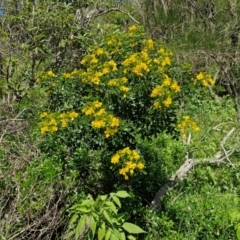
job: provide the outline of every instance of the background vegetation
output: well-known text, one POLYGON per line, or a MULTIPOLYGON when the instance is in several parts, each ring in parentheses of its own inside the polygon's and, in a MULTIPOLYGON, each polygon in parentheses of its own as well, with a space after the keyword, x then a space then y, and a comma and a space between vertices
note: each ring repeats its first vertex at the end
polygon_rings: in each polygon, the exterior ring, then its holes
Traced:
POLYGON ((143 0, 121 1, 100 0, 96 1, 56 1, 1 0, 0 4, 5 11, 0 17, 0 228, 0 240, 27 239, 114 239, 240 239, 239 169, 240 147, 239 54, 240 28, 239 21, 240 3, 234 0, 190 1, 143 0))

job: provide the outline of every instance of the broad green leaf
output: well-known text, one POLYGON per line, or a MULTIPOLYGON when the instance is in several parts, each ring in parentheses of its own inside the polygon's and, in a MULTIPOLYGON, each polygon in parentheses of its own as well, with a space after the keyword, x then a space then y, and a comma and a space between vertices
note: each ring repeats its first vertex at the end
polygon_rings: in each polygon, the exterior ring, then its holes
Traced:
POLYGON ((119 240, 119 239, 116 235, 112 234, 111 233, 110 240, 119 240))
POLYGON ((127 237, 129 240, 136 240, 136 238, 134 236, 130 235, 127 237))
POLYGON ((240 240, 240 223, 237 227, 237 232, 236 232, 238 240, 240 240))
POLYGON ((102 195, 98 197, 103 201, 105 201, 107 199, 107 195, 102 195))
POLYGON ((108 229, 105 236, 105 240, 108 240, 110 237, 111 233, 111 229, 108 229))
POLYGON ((116 196, 112 196, 113 201, 120 207, 121 207, 121 203, 118 197, 116 196))
POLYGON ((121 232, 121 240, 126 240, 125 233, 123 232, 121 232))
POLYGON ((116 197, 117 196, 121 198, 131 197, 130 196, 126 191, 119 191, 116 193, 116 197))
POLYGON ((76 227, 76 231, 75 238, 76 240, 79 239, 79 238, 83 232, 86 226, 86 216, 84 215, 80 220, 77 225, 76 227))
POLYGON ((129 233, 135 234, 144 233, 145 233, 145 231, 141 229, 141 228, 136 225, 131 223, 125 222, 122 226, 124 229, 125 230, 129 233))
POLYGON ((105 234, 105 227, 103 228, 100 227, 98 230, 98 240, 102 240, 104 238, 105 234))
POLYGON ((91 211, 87 206, 80 206, 75 209, 75 210, 79 212, 87 213, 91 211))
POLYGON ((76 214, 72 215, 72 216, 69 222, 69 226, 73 225, 76 221, 79 216, 76 214))
POLYGON ((103 214, 104 216, 108 222, 112 225, 112 222, 109 216, 109 215, 105 209, 103 212, 103 214))
POLYGON ((91 228, 90 226, 92 233, 93 238, 94 237, 96 229, 96 223, 94 219, 92 218, 91 224, 91 228))
POLYGON ((121 236, 121 234, 119 230, 115 228, 113 228, 113 232, 115 236, 117 236, 118 239, 122 239, 121 236))
POLYGON ((105 203, 105 205, 109 207, 114 213, 117 213, 117 211, 116 207, 113 202, 108 201, 108 202, 105 203))

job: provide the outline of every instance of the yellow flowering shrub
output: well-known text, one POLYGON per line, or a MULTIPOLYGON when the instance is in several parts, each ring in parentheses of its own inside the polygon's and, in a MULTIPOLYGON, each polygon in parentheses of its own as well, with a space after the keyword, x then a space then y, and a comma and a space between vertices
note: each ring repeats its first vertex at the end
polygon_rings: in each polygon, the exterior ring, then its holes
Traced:
MULTIPOLYGON (((194 83, 200 82, 203 86, 212 85, 213 81, 210 75, 204 72, 194 76, 186 65, 180 65, 174 59, 172 51, 161 42, 147 37, 142 26, 135 25, 129 27, 127 31, 117 31, 115 26, 109 25, 108 32, 99 43, 89 47, 87 54, 79 60, 79 68, 71 71, 64 71, 57 73, 50 71, 40 74, 37 81, 48 94, 48 111, 41 113, 39 126, 42 134, 50 133, 59 134, 60 141, 68 147, 72 153, 84 144, 88 150, 96 150, 105 149, 110 152, 107 159, 101 160, 109 167, 110 163, 109 159, 110 153, 115 153, 111 159, 112 164, 119 166, 118 173, 127 179, 136 172, 143 169, 147 163, 136 151, 137 145, 136 136, 145 139, 150 139, 165 131, 170 134, 176 134, 177 111, 179 104, 179 98, 183 96, 185 92, 190 92, 194 89, 194 83), (187 88, 191 85, 191 91, 187 88)), ((198 127, 192 120, 186 118, 177 127, 181 134, 185 134, 190 130, 197 131, 198 127)), ((52 144, 58 146, 53 139, 52 144)))
POLYGON ((199 72, 201 73, 197 74, 195 81, 194 79, 194 84, 197 84, 195 83, 199 82, 205 87, 209 87, 207 86, 211 85, 209 86, 214 85, 214 81, 211 76, 211 75, 205 72, 199 72))
POLYGON ((136 150, 132 150, 128 147, 118 151, 112 156, 111 161, 112 164, 121 166, 121 168, 119 170, 119 174, 124 176, 125 180, 128 180, 130 176, 134 174, 134 171, 138 170, 142 170, 145 167, 140 155, 138 153, 136 150))
POLYGON ((191 120, 190 117, 191 116, 183 116, 183 120, 177 125, 177 127, 181 134, 184 141, 188 140, 187 139, 187 135, 192 131, 197 132, 200 130, 195 121, 191 120))
POLYGON ((42 121, 39 124, 41 132, 41 134, 44 134, 48 132, 51 133, 58 131, 59 128, 63 128, 67 127, 69 122, 74 120, 74 119, 78 117, 79 114, 77 112, 71 111, 73 112, 60 113, 62 114, 54 113, 50 113, 44 112, 40 114, 40 117, 42 121))

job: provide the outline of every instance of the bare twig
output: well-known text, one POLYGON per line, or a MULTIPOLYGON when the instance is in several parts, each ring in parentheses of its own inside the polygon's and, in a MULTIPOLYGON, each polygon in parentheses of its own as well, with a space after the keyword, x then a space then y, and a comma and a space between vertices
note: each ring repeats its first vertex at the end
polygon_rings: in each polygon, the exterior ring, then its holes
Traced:
POLYGON ((177 186, 181 180, 183 180, 188 174, 192 169, 194 165, 200 164, 203 163, 220 164, 220 163, 228 165, 234 167, 234 164, 229 160, 229 156, 230 156, 235 152, 235 148, 227 151, 225 148, 226 141, 232 136, 236 129, 237 128, 232 128, 220 142, 220 146, 223 151, 223 152, 220 151, 216 153, 214 157, 201 160, 199 159, 189 158, 188 153, 186 155, 186 159, 185 161, 176 172, 176 173, 172 175, 170 179, 166 182, 162 188, 156 193, 154 198, 151 204, 152 209, 157 210, 161 208, 161 201, 163 197, 168 191, 168 190, 177 186))

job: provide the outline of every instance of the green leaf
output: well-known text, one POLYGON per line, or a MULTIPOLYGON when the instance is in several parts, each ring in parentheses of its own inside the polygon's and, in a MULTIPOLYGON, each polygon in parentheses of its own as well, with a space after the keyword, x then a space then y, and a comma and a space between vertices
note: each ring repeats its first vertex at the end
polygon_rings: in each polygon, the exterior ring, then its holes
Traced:
POLYGON ((105 234, 105 226, 104 228, 100 227, 98 230, 98 240, 102 240, 104 238, 105 234))
POLYGON ((69 222, 69 226, 73 225, 76 221, 79 216, 77 214, 73 214, 69 222))
POLYGON ((111 229, 107 229, 109 230, 107 231, 105 236, 105 240, 108 240, 110 237, 111 233, 111 229))
POLYGON ((118 197, 114 196, 112 196, 113 201, 120 207, 121 207, 121 203, 118 197))
POLYGON ((104 204, 109 207, 114 213, 118 213, 117 212, 116 206, 113 204, 114 203, 109 201, 104 204))
POLYGON ((125 233, 123 232, 121 232, 121 238, 119 239, 123 240, 126 240, 125 233))
POLYGON ((91 227, 92 233, 93 238, 94 237, 96 229, 96 223, 94 219, 92 217, 91 227))
POLYGON ((134 236, 130 235, 127 237, 129 240, 136 240, 136 238, 134 236))
POLYGON ((105 201, 107 199, 107 195, 102 195, 98 197, 103 201, 105 201))
POLYGON ((78 206, 75 210, 80 212, 87 213, 91 211, 91 210, 87 208, 89 207, 84 206, 78 206))
POLYGON ((122 226, 124 229, 125 230, 129 233, 135 234, 144 233, 145 233, 145 231, 141 229, 141 228, 136 225, 131 223, 125 222, 122 226))
POLYGON ((104 210, 103 213, 104 216, 107 221, 112 225, 112 222, 107 212, 107 211, 104 210))
POLYGON ((240 240, 240 223, 237 227, 237 232, 236 233, 238 240, 240 240))
POLYGON ((112 234, 111 233, 110 240, 119 240, 119 239, 116 235, 112 234))
POLYGON ((77 225, 76 229, 75 238, 76 240, 79 239, 79 238, 82 234, 86 226, 86 216, 84 215, 80 220, 77 225))
POLYGON ((119 191, 116 193, 116 197, 117 196, 121 198, 131 197, 130 196, 126 191, 119 191))
POLYGON ((122 239, 121 234, 118 229, 114 228, 113 229, 114 234, 118 239, 122 239))

